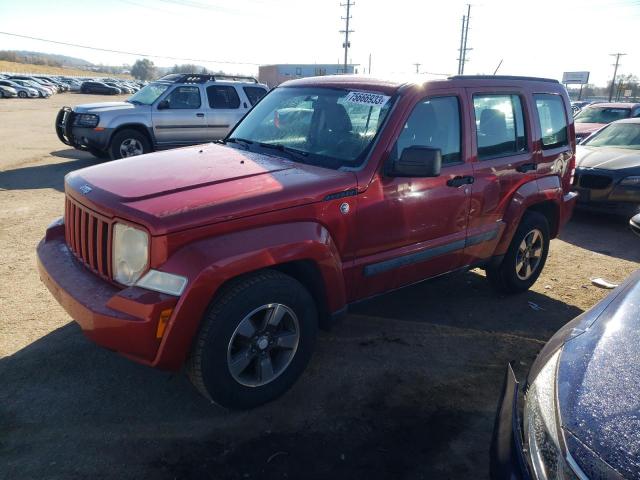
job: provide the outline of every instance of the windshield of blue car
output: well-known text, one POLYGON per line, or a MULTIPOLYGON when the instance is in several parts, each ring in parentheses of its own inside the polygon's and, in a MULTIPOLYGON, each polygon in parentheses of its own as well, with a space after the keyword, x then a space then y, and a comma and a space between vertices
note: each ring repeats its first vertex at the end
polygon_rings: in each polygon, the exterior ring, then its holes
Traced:
POLYGON ((353 91, 340 89, 311 87, 285 87, 275 89, 261 100, 249 113, 226 140, 230 143, 241 144, 248 149, 277 149, 293 160, 328 168, 357 167, 362 164, 390 109, 392 101, 390 97, 378 92, 353 91))
POLYGON ((169 84, 161 83, 152 83, 147 85, 141 89, 127 100, 128 102, 136 104, 149 105, 153 104, 169 87, 169 84))
POLYGON ((632 111, 628 108, 612 107, 587 107, 579 112, 574 119, 575 123, 586 123, 607 124, 612 122, 630 117, 632 111))
POLYGON ((633 149, 640 149, 640 123, 617 123, 606 126, 583 144, 593 147, 613 147, 633 149))

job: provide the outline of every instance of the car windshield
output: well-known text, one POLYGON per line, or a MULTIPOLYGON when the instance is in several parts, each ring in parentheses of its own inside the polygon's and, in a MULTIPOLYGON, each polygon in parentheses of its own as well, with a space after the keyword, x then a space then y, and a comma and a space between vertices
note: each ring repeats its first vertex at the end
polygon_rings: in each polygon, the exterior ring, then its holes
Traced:
POLYGON ((633 149, 640 149, 640 123, 617 123, 607 126, 601 130, 585 143, 585 145, 596 147, 615 147, 633 149))
POLYGON ((237 127, 226 141, 233 143, 242 143, 245 148, 264 148, 277 149, 286 154, 293 160, 328 168, 357 167, 361 165, 391 106, 390 97, 380 93, 353 91, 329 88, 307 88, 286 87, 276 89, 262 99, 237 127))
POLYGON ((630 117, 631 111, 629 108, 612 107, 588 107, 579 112, 574 119, 575 123, 594 123, 607 124, 617 120, 625 119, 630 117))
POLYGON ((154 103, 160 96, 164 92, 168 89, 169 85, 162 83, 151 83, 141 89, 127 100, 128 102, 136 104, 150 105, 154 103))

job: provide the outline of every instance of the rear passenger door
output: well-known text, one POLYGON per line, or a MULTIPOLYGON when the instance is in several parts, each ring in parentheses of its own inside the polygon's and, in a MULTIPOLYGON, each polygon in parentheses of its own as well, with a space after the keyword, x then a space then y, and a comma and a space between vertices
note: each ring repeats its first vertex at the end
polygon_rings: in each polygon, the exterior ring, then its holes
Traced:
POLYGON ((230 130, 244 115, 250 108, 246 102, 241 100, 234 85, 211 85, 206 88, 207 102, 208 102, 207 117, 207 123, 210 140, 217 140, 225 137, 230 130))
POLYGON ((207 142, 206 116, 199 85, 181 85, 172 89, 153 106, 152 113, 152 119, 155 138, 158 145, 183 145, 207 142), (163 106, 167 108, 158 108, 163 106))
POLYGON ((504 228, 502 220, 506 208, 513 194, 523 183, 536 179, 537 163, 532 146, 531 127, 526 119, 532 118, 532 107, 529 97, 522 91, 515 89, 497 89, 480 88, 467 90, 467 101, 471 108, 473 134, 472 139, 474 156, 473 169, 474 181, 472 189, 468 229, 468 241, 465 250, 465 264, 472 264, 491 257, 504 228))

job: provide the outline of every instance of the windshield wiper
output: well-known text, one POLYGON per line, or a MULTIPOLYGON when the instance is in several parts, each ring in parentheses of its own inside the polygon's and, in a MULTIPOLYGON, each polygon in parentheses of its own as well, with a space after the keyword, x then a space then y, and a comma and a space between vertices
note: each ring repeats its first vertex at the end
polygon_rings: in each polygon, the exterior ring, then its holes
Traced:
POLYGON ((276 143, 267 143, 259 142, 258 145, 264 148, 268 148, 280 151, 289 155, 290 157, 303 163, 307 163, 308 152, 298 150, 276 143))
POLYGON ((225 144, 228 143, 235 143, 241 145, 243 145, 246 150, 249 150, 249 145, 254 143, 253 141, 242 138, 234 137, 232 138, 228 138, 221 141, 221 143, 225 144))

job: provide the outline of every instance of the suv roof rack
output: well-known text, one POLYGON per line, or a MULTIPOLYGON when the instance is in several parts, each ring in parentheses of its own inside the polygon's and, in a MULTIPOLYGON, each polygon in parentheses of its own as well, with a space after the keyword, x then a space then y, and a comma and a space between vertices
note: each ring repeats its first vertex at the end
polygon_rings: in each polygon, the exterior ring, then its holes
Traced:
POLYGON ((258 80, 254 77, 250 76, 230 75, 220 74, 197 74, 169 74, 162 77, 158 80, 167 81, 174 83, 202 83, 228 80, 226 81, 249 81, 257 84, 258 80))
POLYGON ((560 83, 558 80, 554 79, 538 77, 522 76, 500 75, 455 75, 447 78, 450 80, 460 80, 465 79, 480 80, 487 79, 510 80, 539 81, 546 82, 556 83, 560 83))

